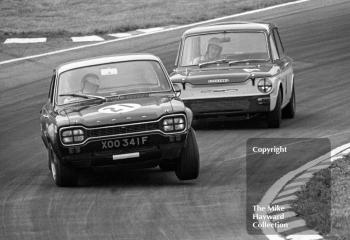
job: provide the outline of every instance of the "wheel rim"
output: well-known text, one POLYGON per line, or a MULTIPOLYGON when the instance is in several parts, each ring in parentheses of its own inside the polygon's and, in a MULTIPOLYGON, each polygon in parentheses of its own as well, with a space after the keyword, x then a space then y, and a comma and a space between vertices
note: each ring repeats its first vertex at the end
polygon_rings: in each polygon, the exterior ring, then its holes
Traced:
POLYGON ((52 159, 51 161, 51 172, 53 180, 56 181, 57 174, 56 167, 52 159))

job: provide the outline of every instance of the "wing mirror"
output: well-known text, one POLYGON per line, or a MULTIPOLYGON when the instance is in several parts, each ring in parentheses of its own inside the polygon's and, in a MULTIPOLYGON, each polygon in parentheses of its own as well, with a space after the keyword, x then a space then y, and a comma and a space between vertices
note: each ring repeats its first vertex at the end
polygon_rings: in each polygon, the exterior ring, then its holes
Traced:
POLYGON ((279 59, 275 59, 273 62, 278 65, 281 65, 282 61, 279 59))
POLYGON ((178 84, 173 84, 174 89, 176 97, 179 97, 181 94, 181 89, 178 84))
POLYGON ((277 59, 274 61, 278 66, 283 67, 287 67, 289 63, 286 61, 284 61, 280 59, 277 59))
POLYGON ((286 63, 280 59, 277 59, 274 61, 277 65, 282 66, 286 63))

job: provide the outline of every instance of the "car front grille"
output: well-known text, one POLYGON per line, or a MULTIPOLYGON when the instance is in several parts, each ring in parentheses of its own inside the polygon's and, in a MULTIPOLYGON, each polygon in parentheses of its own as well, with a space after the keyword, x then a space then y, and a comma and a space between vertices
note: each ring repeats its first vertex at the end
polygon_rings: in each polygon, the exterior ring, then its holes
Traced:
POLYGON ((151 122, 149 123, 144 123, 131 125, 119 126, 101 127, 103 128, 88 129, 86 132, 86 138, 106 137, 115 135, 132 133, 143 132, 151 131, 155 130, 159 130, 159 122, 151 122))
POLYGON ((185 103, 193 112, 198 113, 211 112, 230 111, 234 111, 236 112, 243 111, 249 108, 249 101, 241 99, 242 100, 226 99, 207 99, 203 100, 195 100, 185 101, 185 103))

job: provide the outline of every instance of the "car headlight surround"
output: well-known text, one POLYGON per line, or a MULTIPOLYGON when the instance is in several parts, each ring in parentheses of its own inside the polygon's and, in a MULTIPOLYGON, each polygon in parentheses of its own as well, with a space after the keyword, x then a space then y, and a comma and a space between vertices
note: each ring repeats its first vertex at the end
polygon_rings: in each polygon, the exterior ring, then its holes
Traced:
POLYGON ((71 144, 80 143, 84 141, 85 139, 85 134, 83 129, 81 128, 75 128, 71 129, 63 130, 61 132, 61 139, 64 144, 71 144))
POLYGON ((184 116, 173 116, 171 117, 167 117, 162 120, 161 123, 162 130, 165 132, 179 132, 185 130, 186 127, 185 120, 184 116))
POLYGON ((259 79, 258 82, 257 87, 260 92, 267 94, 272 92, 273 88, 273 84, 271 80, 267 78, 261 78, 263 79, 259 79))

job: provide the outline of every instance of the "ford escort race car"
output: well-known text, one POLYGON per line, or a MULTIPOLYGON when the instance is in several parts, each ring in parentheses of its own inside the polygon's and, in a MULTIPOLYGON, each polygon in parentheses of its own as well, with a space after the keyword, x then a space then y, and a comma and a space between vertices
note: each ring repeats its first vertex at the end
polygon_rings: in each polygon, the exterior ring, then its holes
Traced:
POLYGON ((247 119, 259 115, 265 116, 269 127, 276 128, 280 127, 282 117, 294 118, 296 106, 295 100, 294 77, 292 63, 292 59, 286 55, 276 26, 270 23, 230 22, 224 22, 212 25, 192 28, 184 32, 180 45, 176 61, 176 67, 171 75, 171 81, 182 89, 181 98, 193 112, 195 118, 206 118, 224 116, 247 119))
POLYGON ((164 170, 174 170, 180 180, 196 179, 199 172, 199 159, 198 148, 194 131, 191 127, 192 119, 192 113, 178 97, 179 92, 175 90, 164 67, 159 58, 149 54, 130 54, 124 55, 108 56, 76 61, 64 64, 55 69, 52 78, 47 102, 42 108, 40 117, 42 138, 48 152, 48 161, 53 181, 59 186, 69 186, 76 185, 78 180, 78 169, 85 167, 113 165, 128 168, 145 168, 158 166, 164 170))

